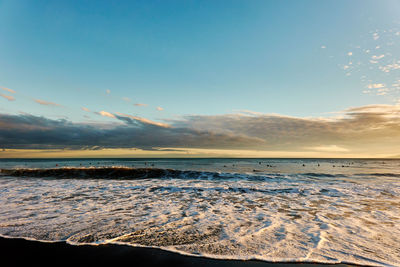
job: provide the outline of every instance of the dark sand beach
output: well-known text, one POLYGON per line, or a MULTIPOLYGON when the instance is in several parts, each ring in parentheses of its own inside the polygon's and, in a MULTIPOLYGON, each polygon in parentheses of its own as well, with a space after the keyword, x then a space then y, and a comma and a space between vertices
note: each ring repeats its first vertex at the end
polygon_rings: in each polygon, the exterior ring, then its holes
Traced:
POLYGON ((61 264, 70 264, 75 265, 88 264, 92 266, 105 263, 122 264, 132 266, 232 266, 237 267, 241 266, 245 267, 255 266, 259 267, 266 266, 330 266, 350 266, 343 264, 330 265, 328 264, 299 263, 275 263, 252 260, 247 261, 235 260, 223 260, 200 257, 188 256, 153 248, 141 248, 122 245, 115 245, 111 244, 94 246, 90 245, 84 245, 76 246, 70 245, 65 242, 48 243, 35 241, 30 241, 18 238, 12 239, 4 238, 0 238, 0 245, 2 260, 7 262, 11 262, 15 265, 26 264, 39 264, 42 266, 55 266, 61 264))

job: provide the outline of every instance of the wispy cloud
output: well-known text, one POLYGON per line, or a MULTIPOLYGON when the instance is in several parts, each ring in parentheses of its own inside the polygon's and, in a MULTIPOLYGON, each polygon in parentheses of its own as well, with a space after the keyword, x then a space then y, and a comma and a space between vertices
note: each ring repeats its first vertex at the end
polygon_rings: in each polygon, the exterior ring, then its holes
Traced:
POLYGON ((61 107, 62 105, 56 103, 43 100, 38 99, 34 99, 35 102, 41 105, 52 106, 57 106, 61 107))
POLYGON ((341 61, 336 63, 344 72, 344 76, 353 76, 360 79, 360 89, 366 87, 371 90, 363 90, 363 93, 367 93, 372 95, 385 96, 393 101, 397 98, 400 93, 400 87, 390 85, 399 79, 400 61, 400 54, 397 52, 400 51, 400 40, 397 35, 398 28, 391 29, 375 29, 369 32, 365 39, 359 40, 360 44, 349 44, 350 49, 346 51, 341 52, 342 55, 336 58, 341 61), (370 86, 372 84, 381 84, 386 83, 385 90, 380 87, 375 88, 370 86), (343 54, 347 55, 344 58, 343 54))
POLYGON ((145 107, 149 104, 138 103, 135 103, 134 106, 145 107))
POLYGON ((113 116, 113 114, 106 111, 99 111, 101 112, 96 112, 94 113, 105 117, 116 118, 114 114, 113 116))
POLYGON ((371 58, 374 60, 378 60, 383 58, 386 56, 383 54, 379 55, 373 55, 371 58))
POLYGON ((159 111, 165 110, 163 109, 165 108, 160 107, 155 108, 159 111))
POLYGON ((106 94, 110 94, 111 92, 111 90, 110 89, 106 89, 106 94))
POLYGON ((367 87, 367 88, 372 89, 384 88, 385 86, 385 84, 379 83, 377 84, 369 84, 367 87))
POLYGON ((16 99, 12 96, 11 96, 0 93, 0 97, 1 96, 9 101, 13 101, 16 99))
POLYGON ((321 146, 309 147, 306 149, 315 150, 313 151, 328 152, 348 152, 349 150, 345 148, 335 145, 323 145, 321 146))
POLYGON ((82 110, 87 112, 91 112, 90 111, 89 109, 85 107, 81 107, 82 110))
POLYGON ((2 89, 10 93, 16 93, 15 90, 13 90, 9 88, 4 87, 0 87, 2 89))
POLYGON ((163 123, 152 121, 148 119, 136 116, 133 116, 128 114, 118 113, 117 111, 118 118, 126 122, 130 123, 134 122, 138 122, 150 125, 152 125, 165 128, 170 128, 171 126, 165 123, 163 123))
POLYGON ((127 102, 130 102, 132 100, 130 98, 126 97, 122 97, 122 101, 123 100, 127 102))

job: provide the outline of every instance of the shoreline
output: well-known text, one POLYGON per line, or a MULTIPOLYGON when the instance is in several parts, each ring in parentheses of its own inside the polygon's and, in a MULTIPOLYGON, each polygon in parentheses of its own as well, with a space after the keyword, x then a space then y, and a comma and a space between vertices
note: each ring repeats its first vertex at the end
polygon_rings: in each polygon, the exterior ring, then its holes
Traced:
POLYGON ((127 245, 106 244, 96 245, 71 245, 65 242, 47 242, 33 241, 20 238, 10 238, 0 237, 0 249, 3 261, 10 262, 14 264, 30 264, 35 263, 47 266, 54 265, 59 263, 66 264, 81 264, 83 263, 92 265, 96 264, 113 263, 113 264, 120 263, 136 266, 190 266, 197 267, 210 266, 221 267, 225 266, 242 267, 259 267, 276 266, 283 267, 296 266, 300 265, 305 267, 310 266, 335 266, 340 267, 357 265, 339 264, 331 264, 283 262, 267 262, 256 260, 230 260, 216 259, 184 255, 156 248, 151 248, 135 247, 127 245))

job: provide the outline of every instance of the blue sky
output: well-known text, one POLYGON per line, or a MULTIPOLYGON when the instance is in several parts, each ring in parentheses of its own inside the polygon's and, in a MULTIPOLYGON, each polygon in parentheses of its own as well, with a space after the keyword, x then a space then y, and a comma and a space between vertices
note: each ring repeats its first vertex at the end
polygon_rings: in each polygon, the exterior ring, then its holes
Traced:
POLYGON ((127 114, 162 122, 188 115, 218 115, 238 113, 246 111, 301 117, 324 117, 354 107, 376 104, 394 105, 399 101, 400 84, 400 2, 395 0, 275 1, 36 1, 0 0, 0 106, 0 114, 29 114, 54 119, 64 118, 72 122, 115 121, 112 117, 100 116, 101 112, 127 114))

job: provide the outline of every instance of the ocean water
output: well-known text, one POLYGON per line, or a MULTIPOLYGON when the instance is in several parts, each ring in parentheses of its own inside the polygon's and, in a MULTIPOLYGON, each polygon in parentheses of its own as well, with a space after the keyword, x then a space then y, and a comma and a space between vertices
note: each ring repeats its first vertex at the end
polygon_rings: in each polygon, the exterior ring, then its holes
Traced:
POLYGON ((296 262, 349 263, 376 266, 400 266, 400 160, 324 159, 83 159, 21 160, 2 159, 0 163, 0 235, 7 237, 19 237, 43 241, 66 241, 73 245, 112 243, 160 248, 184 254, 227 259, 256 259, 280 262, 296 262))

